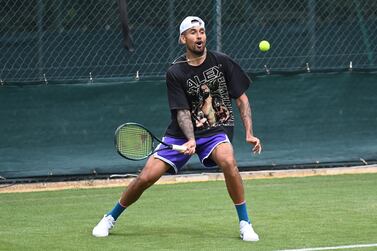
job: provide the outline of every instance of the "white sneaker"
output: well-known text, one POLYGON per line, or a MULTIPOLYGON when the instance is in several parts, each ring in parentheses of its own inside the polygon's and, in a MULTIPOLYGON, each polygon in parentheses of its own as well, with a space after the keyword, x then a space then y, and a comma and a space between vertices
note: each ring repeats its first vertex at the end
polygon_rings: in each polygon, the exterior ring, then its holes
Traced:
POLYGON ((259 240, 259 237, 257 233, 256 234, 251 224, 246 221, 242 221, 244 220, 240 221, 240 236, 242 240, 247 241, 253 241, 255 242, 259 240))
POLYGON ((98 224, 93 228, 92 235, 96 237, 105 237, 109 235, 109 230, 113 228, 116 222, 112 216, 110 215, 104 215, 104 216, 98 224))

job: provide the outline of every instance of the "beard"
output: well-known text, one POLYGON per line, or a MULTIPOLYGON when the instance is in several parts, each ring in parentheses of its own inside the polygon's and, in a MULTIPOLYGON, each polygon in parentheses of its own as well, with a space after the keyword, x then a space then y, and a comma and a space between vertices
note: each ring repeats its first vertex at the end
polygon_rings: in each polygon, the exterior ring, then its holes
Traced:
POLYGON ((199 50, 193 49, 195 50, 190 50, 191 52, 197 56, 203 56, 205 51, 203 48, 203 50, 199 50))
POLYGON ((202 46, 201 48, 197 48, 196 43, 190 48, 188 48, 191 53, 197 56, 203 56, 205 52, 206 45, 203 41, 202 46))

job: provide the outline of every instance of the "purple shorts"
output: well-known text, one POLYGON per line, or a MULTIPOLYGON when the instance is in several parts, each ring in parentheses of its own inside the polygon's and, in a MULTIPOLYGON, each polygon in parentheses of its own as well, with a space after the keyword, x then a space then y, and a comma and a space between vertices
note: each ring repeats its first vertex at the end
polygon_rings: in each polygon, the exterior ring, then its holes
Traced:
MULTIPOLYGON (((206 167, 212 167, 217 165, 213 160, 209 158, 209 157, 212 152, 219 144, 224 143, 230 143, 229 139, 225 133, 222 133, 207 137, 196 138, 196 152, 202 164, 206 167)), ((191 156, 189 155, 185 155, 177 151, 168 149, 166 150, 162 150, 154 154, 154 157, 159 159, 163 161, 171 166, 175 173, 178 173, 183 166, 187 163, 191 156)), ((175 138, 166 136, 161 140, 166 143, 171 144, 181 145, 187 142, 187 139, 181 138, 175 138)), ((163 147, 160 143, 156 149, 163 147)))

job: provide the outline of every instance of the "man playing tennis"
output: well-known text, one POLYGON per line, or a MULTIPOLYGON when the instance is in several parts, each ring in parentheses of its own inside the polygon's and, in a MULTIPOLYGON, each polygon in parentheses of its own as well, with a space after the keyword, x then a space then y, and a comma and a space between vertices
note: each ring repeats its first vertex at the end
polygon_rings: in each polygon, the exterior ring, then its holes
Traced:
POLYGON ((177 59, 170 67, 167 72, 166 77, 169 104, 171 112, 171 121, 166 131, 163 141, 169 144, 184 145, 188 148, 183 152, 168 150, 158 152, 149 158, 141 173, 130 184, 112 210, 106 214, 93 230, 92 234, 97 237, 103 237, 108 236, 110 230, 114 225, 117 219, 124 210, 138 200, 144 191, 156 182, 166 172, 178 173, 195 152, 198 156, 201 162, 206 167, 218 165, 224 174, 226 186, 238 214, 241 239, 245 241, 258 241, 259 237, 254 231, 249 219, 245 200, 243 182, 238 170, 232 146, 227 134, 231 135, 234 124, 234 118, 230 99, 235 99, 245 128, 246 141, 253 146, 252 151, 259 154, 262 149, 260 140, 253 135, 251 110, 248 98, 245 93, 251 81, 238 64, 226 55, 217 52, 213 52, 206 49, 206 40, 205 23, 198 17, 189 16, 184 19, 180 26, 179 43, 186 45, 186 54, 177 59), (214 112, 211 113, 210 123, 196 127, 197 123, 196 119, 207 113, 203 109, 203 103, 209 96, 222 103, 228 111, 229 117, 225 120, 214 112), (210 89, 204 93, 200 88, 204 84, 210 89))

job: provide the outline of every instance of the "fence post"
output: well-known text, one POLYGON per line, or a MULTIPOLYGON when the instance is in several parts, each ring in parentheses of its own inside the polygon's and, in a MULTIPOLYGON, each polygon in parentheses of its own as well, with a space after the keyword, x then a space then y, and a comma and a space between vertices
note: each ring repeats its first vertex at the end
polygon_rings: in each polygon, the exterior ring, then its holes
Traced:
POLYGON ((357 15, 358 23, 359 24, 362 35, 363 41, 367 51, 368 62, 371 64, 375 63, 374 62, 373 55, 373 51, 372 51, 369 39, 368 32, 363 16, 361 12, 361 7, 358 1, 353 0, 354 4, 356 5, 355 7, 357 15))
POLYGON ((216 51, 220 51, 222 50, 222 46, 221 42, 222 38, 222 22, 221 24, 222 18, 222 1, 220 0, 215 0, 215 30, 214 28, 216 35, 216 51))
POLYGON ((38 47, 38 68, 39 76, 42 77, 43 75, 43 17, 44 7, 43 0, 38 0, 37 5, 37 25, 38 47))
POLYGON ((169 0, 168 11, 169 21, 169 33, 170 31, 169 48, 170 46, 168 62, 166 63, 170 63, 173 61, 174 57, 175 50, 174 49, 177 43, 178 35, 176 31, 177 29, 175 26, 175 15, 174 11, 175 9, 175 5, 174 0, 169 0))
POLYGON ((308 0, 308 23, 307 23, 310 36, 310 47, 309 52, 310 58, 316 55, 316 31, 316 4, 315 0, 308 0))

